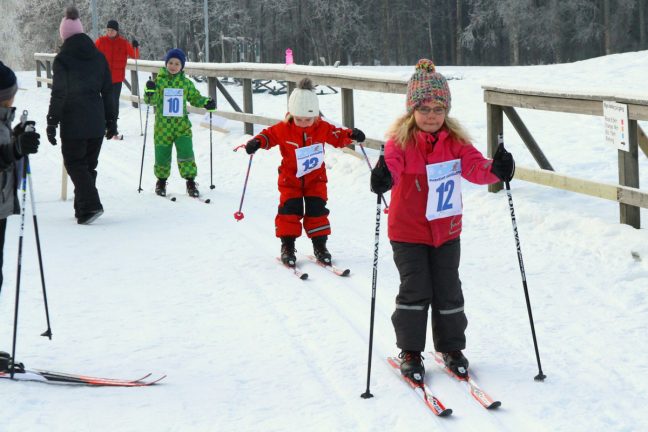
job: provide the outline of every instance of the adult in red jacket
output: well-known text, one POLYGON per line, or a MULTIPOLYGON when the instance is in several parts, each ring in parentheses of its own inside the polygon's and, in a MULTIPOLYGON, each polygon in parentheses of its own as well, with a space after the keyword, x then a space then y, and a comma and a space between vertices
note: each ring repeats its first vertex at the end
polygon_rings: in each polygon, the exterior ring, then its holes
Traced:
POLYGON ((282 240, 281 258, 285 265, 295 266, 295 239, 301 235, 302 229, 301 219, 307 236, 312 239, 314 252, 317 259, 326 265, 331 264, 331 255, 326 247, 326 242, 331 230, 328 217, 330 211, 326 208, 327 196, 327 176, 324 161, 324 144, 328 143, 336 147, 344 147, 354 141, 364 141, 364 135, 359 129, 346 129, 336 127, 320 118, 318 101, 310 79, 303 79, 292 93, 289 100, 289 112, 284 121, 265 129, 246 144, 246 152, 251 155, 260 148, 267 150, 278 145, 283 159, 279 168, 278 184, 280 195, 278 213, 275 220, 276 236, 282 240))
POLYGON ((477 184, 490 184, 502 180, 511 181, 515 165, 512 156, 501 147, 494 160, 487 159, 469 142, 469 138, 457 121, 447 116, 451 106, 450 90, 445 77, 436 71, 432 61, 421 59, 408 83, 407 102, 407 113, 396 121, 388 133, 389 138, 385 146, 385 155, 372 171, 372 191, 383 194, 393 185, 388 225, 388 235, 392 244, 394 260, 399 272, 401 282, 392 319, 396 335, 397 345, 401 350, 401 373, 414 380, 422 380, 425 372, 420 357, 425 345, 428 309, 431 308, 432 332, 435 351, 442 353, 446 366, 459 376, 467 377, 468 361, 462 353, 466 344, 465 332, 467 321, 458 270, 460 259, 460 236, 462 228, 461 178, 477 184))
POLYGON ((106 35, 99 37, 95 43, 97 47, 104 55, 108 62, 112 78, 113 88, 113 98, 115 110, 115 118, 117 122, 119 111, 119 98, 121 93, 122 83, 125 78, 125 71, 128 58, 139 58, 139 45, 137 40, 133 39, 132 45, 124 38, 119 33, 119 25, 117 21, 113 20, 109 20, 107 24, 106 35))

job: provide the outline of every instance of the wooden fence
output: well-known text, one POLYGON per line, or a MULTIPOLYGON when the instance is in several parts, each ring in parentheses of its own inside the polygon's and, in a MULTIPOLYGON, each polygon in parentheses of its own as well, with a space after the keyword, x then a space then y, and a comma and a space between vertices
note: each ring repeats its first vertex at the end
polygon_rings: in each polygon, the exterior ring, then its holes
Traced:
MULTIPOLYGON (((639 208, 648 208, 648 194, 639 190, 638 169, 638 145, 648 155, 648 141, 636 120, 648 120, 648 100, 639 100, 611 95, 568 94, 539 91, 522 91, 502 86, 484 86, 484 100, 487 105, 488 155, 493 156, 497 143, 497 135, 503 131, 503 113, 510 120, 541 169, 517 166, 515 179, 620 202, 620 221, 636 228, 640 227, 639 208), (603 183, 568 176, 555 172, 530 132, 513 107, 602 116, 602 104, 604 100, 628 104, 630 123, 630 152, 619 151, 619 185, 603 183)), ((253 96, 255 84, 269 80, 281 82, 286 86, 286 101, 298 81, 305 77, 309 77, 320 86, 340 88, 342 121, 345 127, 354 127, 354 90, 406 94, 407 80, 386 73, 358 71, 331 67, 274 64, 240 63, 197 63, 187 62, 184 70, 187 75, 205 77, 208 84, 208 95, 218 102, 218 93, 228 101, 235 111, 216 110, 216 114, 227 119, 244 122, 246 134, 252 134, 254 124, 269 126, 283 120, 253 114, 253 96), (219 77, 237 78, 242 83, 243 95, 242 108, 229 93, 219 77)), ((126 64, 130 74, 130 82, 126 83, 132 94, 121 96, 137 107, 140 87, 137 72, 156 74, 163 65, 163 61, 131 60, 126 64)), ((38 53, 34 55, 38 86, 51 84, 51 64, 56 54, 38 53)), ((384 141, 368 138, 364 146, 378 150, 384 141)), ((501 183, 489 186, 489 191, 496 192, 502 188, 501 183)), ((204 114, 204 109, 189 106, 189 111, 204 114)))
MULTIPOLYGON (((648 100, 610 94, 560 93, 554 91, 528 90, 521 91, 511 87, 499 86, 483 86, 485 101, 487 105, 487 123, 488 155, 493 156, 497 146, 497 135, 503 131, 503 113, 507 117, 533 156, 540 169, 517 166, 515 178, 552 187, 619 202, 620 210, 620 222, 640 229, 640 208, 648 208, 648 194, 639 190, 638 147, 648 156, 648 140, 636 120, 648 120, 648 100), (629 151, 618 150, 619 183, 617 185, 578 178, 556 173, 534 138, 513 107, 598 116, 603 116, 603 101, 613 101, 627 105, 629 121, 628 128, 629 151)), ((495 192, 502 188, 501 184, 488 186, 490 191, 495 192)), ((601 128, 601 139, 603 139, 603 128, 601 128)))

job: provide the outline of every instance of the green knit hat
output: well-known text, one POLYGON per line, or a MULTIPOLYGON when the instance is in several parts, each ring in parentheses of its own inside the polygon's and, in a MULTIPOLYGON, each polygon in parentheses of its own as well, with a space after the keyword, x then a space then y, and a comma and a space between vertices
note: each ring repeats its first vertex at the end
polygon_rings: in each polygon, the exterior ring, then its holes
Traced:
POLYGON ((434 63, 430 60, 426 59, 420 59, 416 65, 414 73, 408 82, 406 105, 408 113, 412 113, 414 109, 426 102, 432 101, 437 103, 444 107, 446 111, 450 111, 451 105, 451 96, 449 87, 446 78, 441 74, 436 71, 434 63))

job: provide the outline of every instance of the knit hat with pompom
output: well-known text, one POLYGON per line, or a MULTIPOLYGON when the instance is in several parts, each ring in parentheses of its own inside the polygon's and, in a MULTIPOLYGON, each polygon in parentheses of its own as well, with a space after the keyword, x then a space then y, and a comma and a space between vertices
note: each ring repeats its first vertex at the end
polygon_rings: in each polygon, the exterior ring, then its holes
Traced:
POLYGON ((69 6, 66 10, 65 15, 60 24, 59 30, 61 38, 64 41, 70 37, 77 34, 84 33, 83 26, 79 18, 79 12, 77 8, 73 6, 69 6))
POLYGON ((446 78, 441 74, 436 71, 434 63, 430 60, 426 59, 420 59, 416 65, 414 73, 408 82, 406 105, 408 113, 412 113, 414 109, 424 103, 431 101, 435 102, 444 107, 446 111, 450 111, 451 105, 451 96, 449 87, 446 78))
POLYGON ((315 92, 313 82, 308 78, 304 78, 297 84, 297 88, 291 93, 288 104, 289 113, 293 116, 300 117, 315 117, 319 116, 319 105, 317 96, 315 92))

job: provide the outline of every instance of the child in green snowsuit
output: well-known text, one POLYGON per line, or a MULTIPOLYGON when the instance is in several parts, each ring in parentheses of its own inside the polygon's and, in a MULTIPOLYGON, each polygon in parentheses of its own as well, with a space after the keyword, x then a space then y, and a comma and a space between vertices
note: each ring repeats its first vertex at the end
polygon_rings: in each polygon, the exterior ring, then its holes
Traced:
POLYGON ((188 118, 186 103, 188 102, 195 107, 203 107, 209 111, 215 110, 215 101, 210 98, 201 96, 191 81, 184 74, 183 69, 185 65, 186 57, 181 49, 170 49, 165 57, 165 67, 160 69, 155 81, 150 80, 146 82, 145 99, 148 104, 155 106, 155 123, 154 130, 155 160, 154 173, 157 178, 156 193, 162 196, 166 196, 166 182, 171 170, 171 158, 173 143, 176 145, 178 167, 181 177, 186 179, 187 193, 193 197, 198 197, 199 193, 194 180, 197 175, 197 168, 193 152, 191 123, 188 118))

